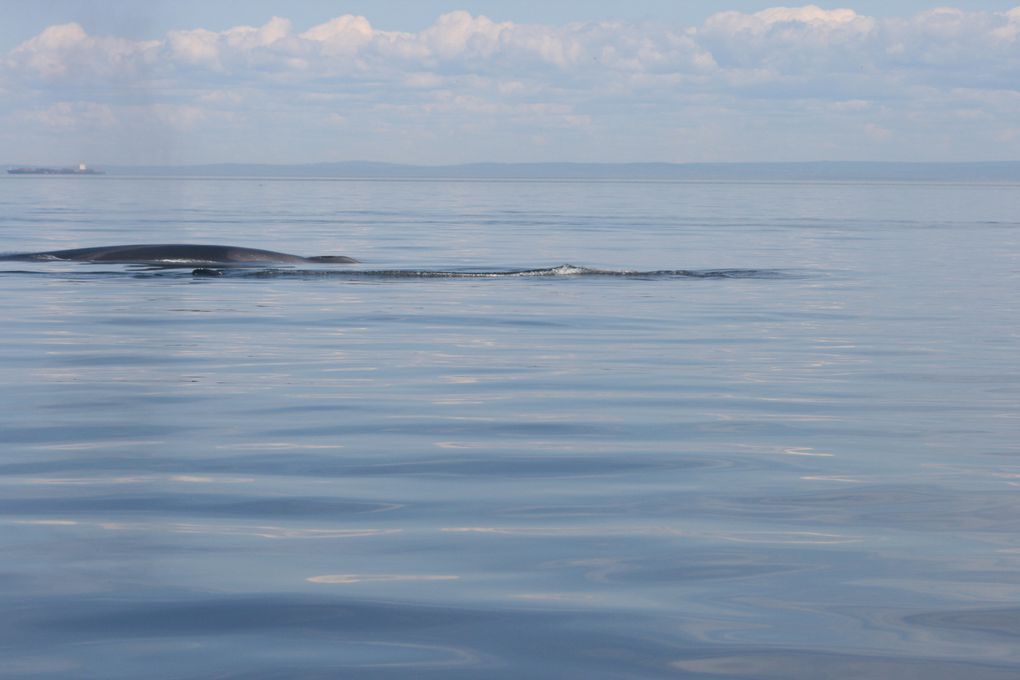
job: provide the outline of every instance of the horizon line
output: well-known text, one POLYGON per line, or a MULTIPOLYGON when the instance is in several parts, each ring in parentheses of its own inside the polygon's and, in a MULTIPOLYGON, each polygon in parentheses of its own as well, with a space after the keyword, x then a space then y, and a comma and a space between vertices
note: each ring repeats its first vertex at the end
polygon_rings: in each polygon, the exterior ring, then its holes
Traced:
MULTIPOLYGON (((90 167, 186 167, 232 165, 293 166, 357 164, 367 164, 433 168, 478 165, 582 165, 605 166, 650 165, 684 166, 699 165, 785 165, 840 164, 909 165, 936 165, 1001 164, 1020 163, 1020 159, 950 160, 856 160, 834 159, 802 160, 730 160, 708 161, 669 161, 647 160, 620 161, 540 160, 510 161, 463 161, 439 163, 356 159, 281 162, 261 161, 233 161, 179 162, 169 163, 147 162, 86 164, 90 167)), ((48 167, 58 165, 71 167, 79 165, 80 161, 64 163, 32 163, 26 162, 4 163, 5 167, 25 166, 30 167, 48 167)))
MULTIPOLYGON (((988 181, 1020 182, 1020 160, 974 161, 707 161, 685 162, 643 161, 614 162, 546 161, 487 161, 429 165, 380 161, 350 160, 346 161, 318 161, 302 163, 228 162, 181 164, 83 164, 90 172, 55 172, 51 174, 135 176, 327 178, 371 179, 428 179, 642 180, 851 181, 988 181)), ((7 165, 9 175, 33 175, 37 173, 15 173, 15 169, 50 169, 56 167, 35 164, 7 165)), ((77 162, 70 167, 82 167, 77 162)))

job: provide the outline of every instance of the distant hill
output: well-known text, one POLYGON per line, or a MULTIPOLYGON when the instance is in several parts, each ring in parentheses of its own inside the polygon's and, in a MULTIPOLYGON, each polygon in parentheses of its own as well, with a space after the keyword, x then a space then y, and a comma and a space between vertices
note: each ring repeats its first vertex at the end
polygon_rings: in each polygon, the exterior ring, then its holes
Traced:
POLYGON ((267 164, 225 164, 162 166, 105 166, 109 175, 237 177, 400 179, 543 179, 627 180, 782 181, 803 180, 826 181, 989 181, 1020 182, 1020 161, 994 162, 953 162, 921 163, 885 162, 701 163, 678 164, 668 163, 479 163, 433 166, 354 161, 346 162, 287 165, 267 164))

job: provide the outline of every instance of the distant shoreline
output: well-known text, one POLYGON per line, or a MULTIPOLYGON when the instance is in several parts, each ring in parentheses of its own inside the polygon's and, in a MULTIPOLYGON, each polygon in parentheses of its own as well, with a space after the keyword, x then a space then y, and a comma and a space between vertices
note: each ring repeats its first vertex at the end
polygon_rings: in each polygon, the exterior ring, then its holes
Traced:
POLYGON ((987 181, 1020 182, 1020 161, 980 162, 844 162, 716 163, 478 163, 447 165, 414 165, 359 161, 346 162, 301 164, 250 164, 234 163, 190 165, 144 166, 111 165, 102 167, 108 176, 175 177, 345 178, 350 179, 462 179, 579 180, 832 181, 987 181))

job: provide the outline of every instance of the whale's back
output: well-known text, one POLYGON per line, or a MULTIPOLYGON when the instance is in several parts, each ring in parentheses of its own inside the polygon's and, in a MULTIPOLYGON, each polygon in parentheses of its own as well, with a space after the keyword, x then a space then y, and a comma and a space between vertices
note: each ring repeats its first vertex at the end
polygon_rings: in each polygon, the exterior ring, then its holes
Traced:
POLYGON ((133 244, 48 251, 11 256, 3 259, 30 261, 47 261, 58 260, 82 262, 194 266, 199 265, 293 263, 315 262, 320 263, 356 263, 355 259, 344 256, 321 256, 309 258, 291 254, 261 249, 233 246, 198 244, 133 244))

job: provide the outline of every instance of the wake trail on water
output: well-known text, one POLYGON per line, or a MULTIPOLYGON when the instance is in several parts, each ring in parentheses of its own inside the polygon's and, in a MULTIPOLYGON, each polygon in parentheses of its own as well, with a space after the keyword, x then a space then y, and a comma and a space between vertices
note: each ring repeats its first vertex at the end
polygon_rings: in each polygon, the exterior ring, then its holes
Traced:
POLYGON ((686 269, 630 270, 601 269, 566 264, 547 268, 486 270, 462 269, 333 269, 274 267, 214 266, 197 268, 174 266, 133 265, 122 269, 89 269, 89 265, 75 267, 71 270, 51 271, 20 268, 0 271, 0 275, 28 275, 67 278, 123 277, 142 278, 317 279, 356 280, 395 280, 406 281, 428 279, 619 279, 646 280, 685 279, 776 279, 799 278, 798 274, 778 269, 743 269, 735 268, 690 270, 686 269))
POLYGON ((559 266, 546 268, 485 271, 463 270, 430 270, 396 269, 364 270, 291 269, 275 268, 271 269, 241 270, 202 268, 192 271, 193 276, 223 276, 247 278, 325 278, 348 279, 496 279, 519 278, 622 278, 645 279, 697 278, 753 279, 758 278, 786 278, 790 274, 777 270, 749 269, 720 269, 698 270, 672 269, 642 271, 638 270, 608 270, 564 264, 559 266))

